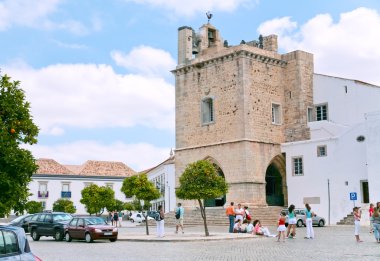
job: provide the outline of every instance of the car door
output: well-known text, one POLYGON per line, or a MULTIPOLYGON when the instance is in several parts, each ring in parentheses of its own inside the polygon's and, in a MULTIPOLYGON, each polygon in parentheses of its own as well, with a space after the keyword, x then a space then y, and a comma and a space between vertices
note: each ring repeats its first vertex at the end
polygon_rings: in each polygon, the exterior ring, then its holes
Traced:
POLYGON ((55 235, 54 234, 54 222, 53 218, 54 218, 52 214, 46 214, 44 221, 45 229, 45 234, 51 236, 55 235))
POLYGON ((78 235, 77 230, 77 223, 78 219, 77 218, 73 218, 68 224, 68 226, 67 231, 72 238, 78 238, 77 233, 78 235))
POLYGON ((14 232, 5 230, 1 231, 0 229, 0 259, 3 260, 8 261, 21 260, 20 254, 19 251, 17 235, 14 232))
POLYGON ((79 218, 77 224, 76 228, 77 238, 80 239, 84 239, 85 237, 85 231, 86 231, 85 227, 85 223, 83 218, 79 218))
POLYGON ((33 216, 34 215, 32 215, 25 217, 22 221, 21 227, 22 227, 27 234, 28 231, 28 223, 31 219, 33 216))
POLYGON ((47 214, 40 214, 36 222, 37 233, 40 235, 46 235, 47 228, 45 222, 44 222, 46 215, 47 214))

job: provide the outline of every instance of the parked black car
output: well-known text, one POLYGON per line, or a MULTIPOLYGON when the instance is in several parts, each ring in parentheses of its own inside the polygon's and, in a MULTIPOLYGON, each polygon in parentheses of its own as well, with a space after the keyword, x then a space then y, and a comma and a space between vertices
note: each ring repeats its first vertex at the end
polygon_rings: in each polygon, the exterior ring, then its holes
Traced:
POLYGON ((0 225, 0 260, 12 260, 35 261, 41 261, 41 259, 36 256, 31 252, 29 244, 23 229, 19 227, 9 226, 4 226, 0 225))
POLYGON ((56 212, 49 212, 45 213, 39 213, 34 215, 29 222, 28 228, 32 238, 34 241, 38 241, 41 236, 52 236, 57 241, 63 240, 64 235, 65 225, 70 221, 72 217, 70 213, 56 212))
POLYGON ((25 233, 28 233, 28 222, 30 221, 34 214, 27 214, 25 215, 19 216, 8 223, 7 225, 19 227, 22 227, 24 229, 25 233))

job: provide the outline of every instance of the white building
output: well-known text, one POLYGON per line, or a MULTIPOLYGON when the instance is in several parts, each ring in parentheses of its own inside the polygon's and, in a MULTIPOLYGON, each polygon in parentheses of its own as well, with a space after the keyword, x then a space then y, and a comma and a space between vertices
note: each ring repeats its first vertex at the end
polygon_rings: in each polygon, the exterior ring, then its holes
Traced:
POLYGON ((29 185, 29 192, 33 194, 27 199, 42 202, 44 209, 52 210, 54 201, 62 198, 71 200, 76 208, 76 214, 87 214, 85 206, 80 203, 81 195, 81 191, 87 186, 91 184, 95 184, 99 186, 107 186, 112 188, 115 193, 115 198, 124 202, 129 201, 121 191, 121 189, 124 178, 136 174, 134 171, 122 162, 92 161, 87 161, 82 165, 62 165, 51 159, 39 159, 36 162, 39 167, 36 174, 32 175, 32 180, 29 185))
POLYGON ((175 185, 175 168, 174 164, 175 160, 175 156, 171 152, 171 156, 166 160, 154 167, 143 172, 148 175, 148 180, 152 181, 155 185, 161 192, 161 196, 158 200, 151 201, 152 205, 151 210, 157 210, 158 206, 162 205, 165 212, 166 213, 174 210, 176 206, 175 185))
MULTIPOLYGON (((314 77, 313 95, 315 107, 307 110, 311 136, 310 140, 282 144, 282 150, 286 155, 286 166, 288 193, 288 204, 293 204, 297 207, 303 207, 306 202, 310 203, 314 211, 325 218, 330 224, 334 224, 352 212, 353 204, 366 208, 370 202, 374 203, 380 200, 380 91, 380 87, 358 81, 317 74, 314 77), (357 195, 357 201, 349 200, 354 191, 357 195)), ((368 220, 367 211, 363 211, 363 224, 368 220)))

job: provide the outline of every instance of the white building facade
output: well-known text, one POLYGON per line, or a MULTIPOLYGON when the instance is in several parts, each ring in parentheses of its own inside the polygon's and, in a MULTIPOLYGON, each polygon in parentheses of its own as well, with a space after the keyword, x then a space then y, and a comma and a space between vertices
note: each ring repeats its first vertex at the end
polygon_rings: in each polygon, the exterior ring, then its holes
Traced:
POLYGON ((335 224, 350 213, 354 205, 363 207, 363 223, 368 223, 368 215, 366 210, 369 204, 380 200, 380 87, 358 81, 322 75, 314 74, 313 91, 314 107, 307 109, 311 139, 307 140, 282 144, 282 151, 286 156, 286 164, 288 199, 289 205, 293 204, 297 207, 303 207, 305 203, 310 203, 314 211, 321 216, 325 217, 328 224, 335 224), (357 200, 351 200, 356 192, 357 200))
POLYGON ((151 202, 152 205, 151 210, 157 210, 158 206, 162 204, 165 213, 170 212, 174 210, 176 206, 175 185, 175 165, 174 163, 175 159, 173 154, 168 159, 156 166, 146 171, 148 178, 160 191, 161 197, 151 202))
POLYGON ((36 162, 39 167, 37 173, 32 176, 32 180, 29 184, 29 191, 32 195, 28 200, 33 200, 42 203, 45 210, 52 210, 54 202, 60 199, 67 199, 73 202, 76 209, 76 214, 88 214, 85 206, 80 201, 81 197, 81 191, 87 186, 94 184, 101 186, 106 186, 112 188, 115 193, 115 198, 124 202, 131 201, 121 191, 124 178, 136 173, 122 162, 88 161, 81 166, 66 165, 62 165, 51 159, 40 159, 36 162))

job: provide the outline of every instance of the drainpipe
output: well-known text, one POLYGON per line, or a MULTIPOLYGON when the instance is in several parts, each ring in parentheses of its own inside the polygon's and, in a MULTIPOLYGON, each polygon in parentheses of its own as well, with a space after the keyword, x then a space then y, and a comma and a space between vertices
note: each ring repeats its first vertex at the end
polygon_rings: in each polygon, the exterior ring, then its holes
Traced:
POLYGON ((328 225, 330 225, 330 183, 328 178, 327 182, 328 188, 328 225))

